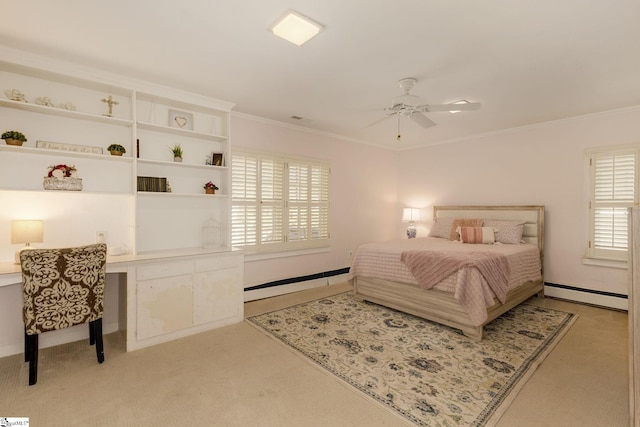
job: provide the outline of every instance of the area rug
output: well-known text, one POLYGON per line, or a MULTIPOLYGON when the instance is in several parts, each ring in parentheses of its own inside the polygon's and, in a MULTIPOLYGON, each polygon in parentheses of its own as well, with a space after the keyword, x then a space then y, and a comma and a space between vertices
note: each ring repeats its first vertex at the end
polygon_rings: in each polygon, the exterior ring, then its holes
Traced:
POLYGON ((484 338, 479 342, 468 339, 457 330, 371 303, 358 301, 348 292, 248 318, 249 322, 305 356, 313 362, 393 411, 411 424, 422 426, 492 426, 533 372, 573 323, 578 315, 522 303, 486 326, 484 338))

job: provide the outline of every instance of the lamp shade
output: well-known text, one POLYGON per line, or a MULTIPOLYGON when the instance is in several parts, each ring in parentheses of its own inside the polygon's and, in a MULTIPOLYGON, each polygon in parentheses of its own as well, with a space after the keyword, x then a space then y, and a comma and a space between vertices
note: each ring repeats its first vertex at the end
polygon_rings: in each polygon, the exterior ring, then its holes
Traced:
POLYGON ((39 243, 43 242, 43 220, 15 220, 11 222, 11 244, 30 243, 39 243))
POLYGON ((420 220, 420 210, 416 208, 404 208, 403 210, 403 214, 402 221, 405 222, 419 222, 420 220))

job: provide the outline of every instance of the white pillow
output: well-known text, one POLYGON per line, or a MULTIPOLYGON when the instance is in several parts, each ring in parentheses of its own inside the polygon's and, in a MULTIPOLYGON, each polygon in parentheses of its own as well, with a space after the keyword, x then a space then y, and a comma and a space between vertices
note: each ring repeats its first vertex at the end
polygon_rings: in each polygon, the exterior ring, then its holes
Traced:
POLYGON ((436 218, 433 225, 430 230, 428 236, 431 237, 435 237, 449 239, 452 226, 454 218, 446 218, 436 218))
POLYGON ((493 227, 497 229, 496 235, 495 237, 497 242, 508 244, 520 244, 522 241, 523 230, 525 221, 494 220, 485 220, 483 225, 487 227, 493 227))

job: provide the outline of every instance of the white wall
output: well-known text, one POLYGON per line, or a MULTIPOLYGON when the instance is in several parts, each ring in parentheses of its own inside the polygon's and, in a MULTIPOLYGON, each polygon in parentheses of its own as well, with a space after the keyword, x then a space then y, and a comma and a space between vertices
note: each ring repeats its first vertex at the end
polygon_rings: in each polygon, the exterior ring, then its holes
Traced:
MULTIPOLYGON (((482 205, 515 204, 540 204, 546 206, 546 242, 544 268, 546 282, 627 295, 627 270, 583 265, 582 260, 587 239, 586 210, 588 199, 587 172, 585 149, 593 147, 640 143, 640 107, 627 109, 592 115, 471 138, 460 142, 402 152, 399 157, 399 205, 419 207, 430 217, 433 205, 477 204, 482 205)), ((431 223, 419 223, 418 234, 426 235, 431 223)))
POLYGON ((395 153, 326 135, 316 134, 245 115, 234 114, 231 119, 232 139, 232 148, 256 149, 280 153, 328 160, 331 166, 330 185, 330 219, 331 249, 326 253, 260 260, 248 260, 245 264, 245 287, 261 284, 276 280, 302 276, 350 266, 349 252, 355 250, 359 244, 374 240, 379 241, 394 238, 397 204, 397 169, 395 153))

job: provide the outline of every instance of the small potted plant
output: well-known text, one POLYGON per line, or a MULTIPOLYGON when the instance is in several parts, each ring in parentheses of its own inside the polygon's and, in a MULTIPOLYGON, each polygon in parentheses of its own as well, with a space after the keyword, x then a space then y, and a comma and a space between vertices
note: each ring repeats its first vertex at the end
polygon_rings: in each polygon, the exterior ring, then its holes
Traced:
POLYGON ((174 146, 170 148, 170 150, 173 154, 174 158, 174 162, 182 162, 183 151, 181 145, 179 144, 175 144, 174 146))
POLYGON ((110 155, 118 156, 122 156, 126 151, 125 147, 121 145, 117 144, 112 144, 107 147, 107 150, 112 154, 110 155))
POLYGON ((205 189, 206 194, 215 194, 215 191, 219 189, 219 187, 215 185, 212 181, 210 181, 206 183, 203 188, 205 189))
POLYGON ((25 135, 20 132, 16 131, 7 131, 2 134, 1 138, 4 139, 7 145, 22 146, 23 143, 27 141, 25 135))

